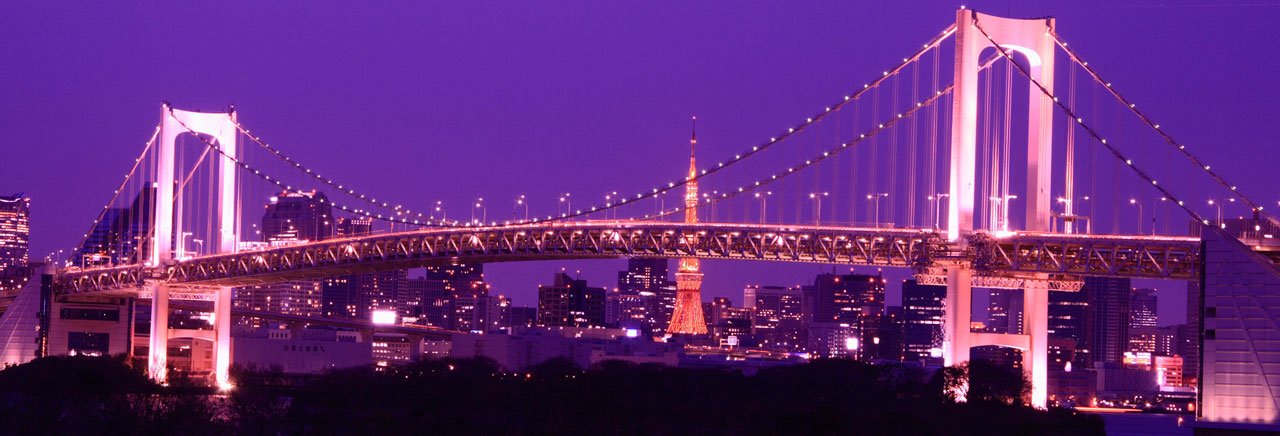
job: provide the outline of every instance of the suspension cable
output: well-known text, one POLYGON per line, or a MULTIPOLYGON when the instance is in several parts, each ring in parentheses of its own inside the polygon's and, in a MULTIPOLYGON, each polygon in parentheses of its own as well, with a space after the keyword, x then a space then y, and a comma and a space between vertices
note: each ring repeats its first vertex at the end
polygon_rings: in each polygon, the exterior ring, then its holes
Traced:
POLYGON ((106 214, 119 197, 141 165, 157 138, 160 131, 160 125, 157 124, 150 138, 144 145, 143 151, 139 154, 130 170, 127 172, 119 186, 115 189, 111 198, 93 221, 87 232, 83 234, 82 238, 79 244, 71 250, 69 256, 78 255, 83 256, 82 250, 84 249, 89 237, 97 228, 99 223, 104 219, 106 214))
MULTIPOLYGON (((710 199, 708 203, 714 203, 755 191, 820 162, 868 139, 885 130, 893 127, 899 122, 910 117, 922 109, 930 107, 944 96, 949 94, 954 90, 954 85, 950 85, 922 101, 914 104, 907 110, 892 116, 887 120, 876 125, 870 129, 847 142, 842 143, 796 165, 788 167, 777 173, 723 193, 717 197, 710 199)), ((644 219, 663 217, 683 212, 687 207, 682 205, 675 208, 653 215, 644 215, 644 219)))
POLYGON ((1073 110, 1055 96, 1028 72, 1023 66, 1016 63, 1006 48, 998 44, 982 27, 979 21, 975 17, 974 26, 996 49, 998 53, 1010 61, 1020 73, 1031 81, 1046 97, 1050 99, 1093 138, 1109 150, 1112 155, 1132 169, 1140 178, 1149 183, 1171 200, 1175 201, 1178 206, 1198 221, 1208 223, 1205 219, 1157 182, 1116 148, 1110 144, 1093 128, 1083 122, 1083 118, 1077 116, 1073 110))
MULTIPOLYGON (((235 158, 200 135, 175 116, 174 116, 170 107, 170 115, 185 129, 196 136, 208 147, 216 151, 222 156, 241 168, 252 173, 263 180, 291 192, 295 187, 284 183, 277 178, 273 179, 270 175, 264 174, 259 170, 235 158)), ((454 227, 458 226, 456 222, 451 225, 442 220, 438 223, 426 222, 419 220, 375 214, 369 211, 350 207, 329 200, 330 206, 336 207, 344 211, 360 215, 368 218, 391 222, 431 227, 454 227)))
MULTIPOLYGON (((549 215, 540 221, 554 221, 568 219, 619 207, 662 194, 685 185, 759 153, 799 133, 850 103, 858 100, 864 94, 877 88, 929 52, 955 33, 956 25, 949 26, 896 66, 882 72, 882 76, 871 82, 864 84, 862 89, 846 96, 840 101, 765 142, 735 155, 731 158, 700 170, 692 177, 670 182, 664 187, 656 187, 647 192, 642 191, 632 196, 619 196, 620 200, 562 213, 558 216, 549 215)), ((424 217, 422 213, 409 210, 397 205, 393 208, 386 202, 379 202, 370 196, 365 196, 330 179, 322 176, 282 153, 236 122, 236 128, 265 149, 311 177, 373 206, 392 209, 397 216, 406 215, 424 217)), ((527 220, 512 220, 516 223, 539 222, 538 217, 527 220)), ((412 223, 412 221, 401 218, 391 218, 391 222, 412 223)))
POLYGON ((1276 219, 1262 212, 1262 206, 1252 201, 1239 191, 1237 186, 1229 183, 1218 173, 1212 170, 1210 166, 1187 150, 1185 145, 1179 143, 1142 111, 1136 108, 1136 104, 1127 99, 1086 62, 1081 59, 1056 32, 1050 30, 1056 44, 1077 64, 1083 69, 1099 84, 1103 85, 1107 92, 1111 95, 1144 123, 1153 129, 1169 146, 1173 147, 1199 168, 1203 169, 1214 180, 1222 186, 1226 188, 1254 211, 1276 225, 1280 225, 1276 219))

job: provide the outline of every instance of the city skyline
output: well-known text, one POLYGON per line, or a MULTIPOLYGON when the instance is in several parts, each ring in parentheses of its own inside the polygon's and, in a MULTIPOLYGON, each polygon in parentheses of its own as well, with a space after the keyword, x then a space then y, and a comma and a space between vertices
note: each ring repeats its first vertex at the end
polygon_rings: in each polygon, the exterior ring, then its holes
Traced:
MULTIPOLYGON (((565 165, 596 169, 644 184, 682 173, 682 140, 689 114, 700 114, 707 156, 721 156, 776 131, 778 122, 848 90, 865 77, 855 72, 878 70, 949 19, 955 4, 902 6, 829 4, 796 10, 766 7, 725 10, 709 5, 687 5, 676 9, 630 6, 525 10, 502 8, 476 26, 458 26, 451 17, 476 15, 477 7, 459 6, 416 15, 429 25, 411 25, 376 7, 346 12, 317 9, 309 19, 333 24, 339 31, 283 37, 273 29, 304 23, 281 6, 243 14, 179 5, 169 9, 92 6, 87 9, 19 11, 5 16, 30 18, 4 25, 7 39, 25 42, 0 49, 24 68, 7 70, 14 82, 26 84, 0 106, 10 116, 0 120, 17 157, 32 164, 0 175, 0 185, 27 192, 34 200, 32 248, 37 257, 70 246, 95 206, 110 193, 78 188, 92 180, 113 178, 145 136, 157 100, 210 109, 235 103, 267 137, 341 180, 357 181, 364 190, 417 201, 417 209, 442 199, 455 216, 465 216, 474 197, 488 197, 496 214, 506 209, 498 199, 526 195, 533 210, 554 211, 557 196, 585 185, 594 172, 565 172, 559 181, 520 189, 423 163, 428 149, 433 159, 456 161, 482 157, 494 171, 521 174, 527 166, 565 165), (425 167, 438 179, 469 180, 466 185, 443 191, 398 188, 396 174, 421 173, 425 167), (176 40, 145 38, 144 34, 184 34, 177 18, 198 12, 223 25, 176 40), (65 119, 106 112, 113 114, 89 128, 108 145, 84 140, 90 132, 63 128, 65 119), (56 183, 49 172, 31 171, 70 156, 100 156, 79 162, 56 183), (649 164, 637 169, 596 155, 643 149, 649 164), (380 72, 391 80, 363 80, 358 66, 375 58, 395 67, 380 72), (142 29, 120 29, 116 21, 90 18, 124 16, 141 17, 142 29), (594 61, 575 60, 558 45, 569 44, 578 52, 609 53, 594 61), (52 30, 69 27, 99 30, 97 40, 52 30), (470 47, 446 42, 470 32, 484 32, 470 47), (42 95, 85 95, 74 105, 38 97, 42 95), (203 52, 180 62, 159 62, 167 53, 203 52), (504 159, 496 152, 514 147, 532 161, 504 159), (331 89, 361 89, 363 93, 305 93, 315 85, 331 89), (96 80, 85 80, 84 59, 96 59, 96 80), (377 18, 401 24, 374 29, 358 25, 377 18), (344 41, 383 41, 367 50, 354 50, 344 41), (786 68, 816 58, 827 59, 822 67, 786 68), (325 55, 283 55, 287 49, 300 47, 325 55), (319 125, 347 125, 364 127, 324 133, 319 125), (881 18, 849 27, 849 18, 869 15, 881 18), (189 62, 191 70, 218 71, 225 67, 227 74, 183 74, 189 62), (56 60, 41 60, 39 50, 68 54, 56 60), (250 67, 252 59, 272 64, 271 72, 250 67), (764 82, 793 84, 785 89, 753 86, 764 82), (494 66, 520 64, 520 76, 494 66), (524 16, 541 17, 539 27, 525 26, 524 16), (410 80, 410 72, 422 72, 433 81, 410 80), (422 119, 440 120, 440 125, 413 126, 422 119), (250 26, 268 18, 281 26, 250 26), (442 42, 410 47, 417 39, 442 42), (568 63, 570 74, 550 67, 568 63), (542 101, 557 110, 538 111, 542 101), (632 104, 606 105, 619 98, 632 104), (502 119, 502 130, 488 127, 502 119), (607 36, 581 40, 583 34, 607 36)), ((1249 57, 1250 47, 1226 41, 1271 39, 1271 26, 1236 26, 1240 22, 1264 22, 1274 8, 1245 3, 1209 8, 1192 2, 1159 9, 1120 4, 1067 5, 976 2, 968 6, 1013 16, 1058 16, 1064 33, 1130 95, 1191 144, 1211 144, 1226 154, 1245 155, 1275 128, 1250 110, 1202 112, 1186 108, 1257 106, 1275 90, 1232 91, 1231 82, 1261 82, 1278 67, 1264 58, 1252 69, 1226 72, 1211 66, 1249 57), (1149 75, 1150 58, 1173 63, 1183 74, 1149 75), (1208 134, 1195 127, 1210 121, 1251 127, 1208 134), (1113 45, 1135 47, 1154 40, 1163 41, 1139 52, 1110 50, 1113 45), (1186 50, 1196 50, 1203 62, 1187 62, 1186 50), (1203 31, 1185 32, 1192 21, 1203 31)), ((582 270, 593 283, 607 280, 625 262, 620 260, 491 265, 489 279, 499 291, 527 303, 549 270, 582 270)), ((705 260, 706 297, 731 297, 746 284, 796 285, 825 266, 775 265, 759 268, 705 260), (769 277, 788 277, 787 283, 770 283, 769 277)), ((1253 193, 1264 183, 1256 160, 1238 159, 1213 163, 1239 178, 1242 187, 1253 193)), ((1140 285, 1179 294, 1179 286, 1160 282, 1140 285)), ((582 202, 605 193, 573 192, 582 202)), ((897 302, 896 280, 891 280, 890 301, 897 302)), ((1161 309, 1168 319, 1183 309, 1161 309)))
POLYGON ((382 408, 381 432, 431 416, 474 430, 549 421, 633 426, 637 432, 716 433, 731 419, 807 433, 860 427, 969 432, 991 426, 993 410, 1036 420, 1025 432, 1056 426, 1066 435, 1116 431, 1116 411, 1196 432, 1280 429, 1280 272, 1280 196, 1273 171, 1280 62, 1265 54, 1280 36, 1280 2, 1011 2, 876 4, 593 3, 364 5, 325 1, 313 4, 3 5, 0 13, 0 83, 12 84, 0 107, 0 332, 0 394, 34 415, 81 413, 86 404, 37 406, 110 381, 93 402, 126 407, 44 428, 119 419, 160 426, 181 413, 210 428, 305 428, 298 418, 382 408), (353 382, 341 395, 401 391, 357 405, 318 400, 353 382), (473 402, 474 392, 402 401, 458 382, 492 397, 473 402), (664 413, 629 416, 666 398, 664 413), (175 410, 136 404, 138 393, 175 410), (682 405, 722 397, 711 410, 682 405), (492 414, 523 401, 535 409, 492 414))

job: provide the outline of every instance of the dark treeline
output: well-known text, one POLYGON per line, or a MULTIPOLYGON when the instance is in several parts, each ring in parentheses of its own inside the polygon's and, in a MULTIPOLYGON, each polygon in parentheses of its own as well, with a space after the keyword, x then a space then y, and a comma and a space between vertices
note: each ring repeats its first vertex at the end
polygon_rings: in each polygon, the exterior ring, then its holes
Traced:
POLYGON ((1104 434, 1101 419, 1064 410, 1038 411, 1025 406, 1029 385, 1020 374, 980 362, 936 372, 905 366, 876 366, 850 361, 828 360, 766 370, 752 377, 721 370, 679 369, 608 361, 584 371, 563 360, 552 360, 523 373, 503 373, 493 361, 481 359, 427 361, 379 372, 368 368, 337 371, 299 383, 274 371, 239 368, 233 373, 237 386, 229 396, 201 388, 158 387, 116 358, 52 357, 0 371, 0 432, 18 434, 602 434, 904 434, 908 435, 1031 434, 1104 434), (971 380, 968 403, 957 403, 945 393, 971 380))

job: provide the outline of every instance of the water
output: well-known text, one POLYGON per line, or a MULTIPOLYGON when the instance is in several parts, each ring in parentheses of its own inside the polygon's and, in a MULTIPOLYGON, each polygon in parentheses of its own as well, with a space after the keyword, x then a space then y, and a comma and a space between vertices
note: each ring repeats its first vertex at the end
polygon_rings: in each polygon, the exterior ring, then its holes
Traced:
MULTIPOLYGON (((1189 436, 1193 434, 1192 428, 1187 425, 1179 427, 1177 422, 1180 415, 1145 413, 1099 413, 1105 423, 1107 436, 1152 435, 1184 435, 1189 436)), ((1185 424, 1189 424, 1193 420, 1188 416, 1185 420, 1185 424)))

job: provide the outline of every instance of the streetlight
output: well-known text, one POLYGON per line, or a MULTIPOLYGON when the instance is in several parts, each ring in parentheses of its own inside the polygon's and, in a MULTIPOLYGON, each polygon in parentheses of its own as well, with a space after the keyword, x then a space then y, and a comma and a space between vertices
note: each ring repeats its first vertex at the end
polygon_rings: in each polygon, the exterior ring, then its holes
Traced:
POLYGON ((441 214, 441 221, 443 222, 447 221, 447 212, 442 207, 442 201, 438 200, 437 199, 434 211, 441 214))
MULTIPOLYGON (((1157 210, 1157 203, 1153 198, 1152 228, 1152 235, 1156 235, 1156 217, 1157 211, 1162 212, 1161 215, 1163 216, 1164 220, 1163 230, 1168 234, 1168 227, 1167 222, 1168 218, 1167 207, 1161 206, 1157 210)), ((1168 200, 1168 197, 1162 196, 1159 199, 1161 205, 1165 204, 1168 200)))
POLYGON ((1143 213, 1143 209, 1141 203, 1137 202, 1137 200, 1133 198, 1129 199, 1129 204, 1137 206, 1138 210, 1138 218, 1137 222, 1138 228, 1138 234, 1143 234, 1143 218, 1142 220, 1143 213))
MULTIPOLYGON (((186 243, 186 238, 191 236, 194 234, 191 232, 182 232, 181 237, 180 244, 180 248, 183 252, 187 251, 185 243, 186 243)), ((181 258, 182 256, 178 256, 181 258)))
POLYGON ((513 208, 513 217, 517 211, 514 209, 523 206, 524 212, 524 220, 526 223, 529 219, 529 212, 528 205, 526 201, 526 196, 522 194, 515 200, 515 208, 513 208))
POLYGON ((815 225, 820 224, 821 216, 821 204, 822 198, 828 196, 830 192, 819 192, 815 193, 810 193, 809 198, 816 201, 815 218, 815 225))
POLYGON ((609 220, 609 210, 612 206, 612 200, 613 196, 617 195, 616 191, 604 195, 605 203, 604 218, 609 220))
POLYGON ((890 195, 887 193, 879 193, 877 194, 867 194, 866 197, 869 202, 874 201, 874 220, 876 228, 879 228, 879 200, 890 195))
POLYGON ((571 193, 566 193, 559 197, 559 202, 566 205, 565 211, 562 215, 562 217, 572 213, 571 193))
POLYGON ((940 215, 942 199, 945 198, 949 198, 949 193, 940 193, 928 197, 928 200, 937 200, 934 202, 935 210, 935 218, 934 229, 940 229, 940 215))
POLYGON ((1222 218, 1222 209, 1220 203, 1215 203, 1214 199, 1209 199, 1208 204, 1212 206, 1216 206, 1217 210, 1217 221, 1220 227, 1225 229, 1225 224, 1222 218))
POLYGON ((766 223, 767 209, 767 198, 772 195, 772 191, 767 191, 763 193, 759 192, 754 193, 754 197, 760 200, 761 204, 760 215, 760 223, 762 224, 766 223))
POLYGON ((999 211, 1000 214, 992 213, 990 220, 990 227, 992 231, 1008 231, 1008 202, 1013 199, 1017 199, 1017 195, 1005 195, 1002 197, 988 197, 999 211))
POLYGON ((472 214, 471 219, 474 224, 476 222, 475 215, 475 209, 480 209, 482 213, 481 220, 477 223, 483 226, 483 223, 487 221, 487 209, 483 202, 485 200, 482 198, 478 198, 476 201, 475 206, 472 210, 472 214))
POLYGON ((198 255, 203 252, 203 245, 205 241, 202 239, 192 239, 192 243, 193 242, 197 244, 197 255, 198 255))

